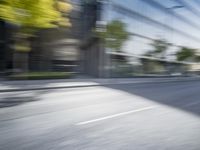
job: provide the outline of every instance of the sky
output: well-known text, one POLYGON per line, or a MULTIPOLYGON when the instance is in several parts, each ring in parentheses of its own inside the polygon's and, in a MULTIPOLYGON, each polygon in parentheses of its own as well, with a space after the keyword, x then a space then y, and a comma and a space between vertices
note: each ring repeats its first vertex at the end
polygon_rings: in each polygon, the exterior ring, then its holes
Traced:
MULTIPOLYGON (((184 17, 188 20, 190 20, 191 25, 181 21, 174 16, 163 12, 160 10, 155 8, 148 4, 143 2, 143 0, 111 0, 112 3, 118 4, 126 8, 130 9, 150 18, 160 22, 164 24, 179 30, 191 36, 194 36, 199 39, 199 41, 195 40, 188 36, 184 36, 175 32, 174 30, 168 30, 164 28, 147 23, 141 22, 125 15, 120 14, 116 12, 112 9, 111 4, 107 4, 105 5, 103 13, 103 19, 108 22, 115 19, 119 19, 127 24, 127 29, 129 32, 138 33, 155 39, 160 38, 166 39, 168 42, 197 49, 200 49, 200 10, 198 15, 193 12, 186 6, 176 9, 170 9, 168 10, 173 11, 179 15, 184 17)), ((134 54, 141 55, 153 48, 150 45, 151 41, 144 39, 139 38, 134 36, 135 37, 130 37, 128 41, 124 45, 122 49, 128 53, 134 54)), ((179 0, 153 0, 159 3, 166 8, 170 8, 174 6, 184 6, 176 1, 179 0)), ((200 1, 196 0, 181 0, 182 2, 186 1, 194 10, 199 9, 200 5, 200 1)), ((171 47, 168 51, 169 58, 174 59, 170 54, 174 54, 178 49, 177 47, 171 47)))

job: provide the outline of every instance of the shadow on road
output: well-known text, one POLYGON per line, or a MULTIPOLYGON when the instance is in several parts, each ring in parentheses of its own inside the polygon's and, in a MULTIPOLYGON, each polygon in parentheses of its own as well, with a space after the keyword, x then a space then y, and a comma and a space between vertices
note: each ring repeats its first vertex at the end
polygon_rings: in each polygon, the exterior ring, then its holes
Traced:
POLYGON ((47 93, 47 91, 33 91, 35 92, 30 92, 27 96, 27 92, 25 96, 23 92, 17 92, 6 94, 5 96, 1 96, 0 101, 0 108, 12 107, 28 103, 38 101, 42 99, 38 98, 43 94, 47 93))
POLYGON ((108 87, 114 89, 120 90, 132 94, 140 96, 155 102, 166 105, 183 110, 194 114, 200 116, 200 81, 197 81, 193 82, 179 82, 159 83, 155 83, 135 84, 111 85, 105 87, 108 87))
POLYGON ((11 107, 19 105, 30 102, 37 101, 38 99, 36 97, 26 96, 25 97, 21 96, 21 97, 19 96, 17 97, 10 97, 4 98, 4 99, 0 101, 0 108, 9 107, 11 107))

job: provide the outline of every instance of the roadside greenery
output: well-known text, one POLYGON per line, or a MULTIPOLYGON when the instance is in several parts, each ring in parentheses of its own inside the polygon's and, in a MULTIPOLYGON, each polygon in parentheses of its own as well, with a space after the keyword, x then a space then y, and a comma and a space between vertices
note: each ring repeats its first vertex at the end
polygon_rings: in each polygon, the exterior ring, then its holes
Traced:
POLYGON ((184 47, 182 47, 176 54, 177 60, 180 61, 185 61, 190 60, 191 61, 195 61, 195 56, 196 58, 195 51, 195 50, 190 48, 184 47))
POLYGON ((155 40, 150 44, 153 48, 153 50, 148 52, 147 52, 146 56, 152 56, 160 58, 165 58, 167 49, 168 49, 170 45, 168 45, 170 44, 165 41, 167 40, 161 39, 157 39, 155 40))
MULTIPOLYGON (((37 31, 40 30, 44 29, 55 28, 59 26, 63 26, 68 27, 70 26, 70 22, 66 15, 65 16, 62 14, 68 14, 72 8, 72 6, 68 3, 63 1, 55 0, 1 0, 0 3, 0 19, 10 24, 13 24, 16 28, 16 29, 13 35, 14 45, 13 47, 15 51, 14 55, 15 57, 15 53, 27 53, 27 58, 29 52, 31 51, 31 43, 30 38, 35 36, 37 31)), ((29 69, 27 67, 28 61, 27 61, 23 64, 18 65, 22 67, 20 68, 16 68, 24 71, 26 71, 29 69)), ((21 61, 13 59, 13 63, 15 64, 21 61)), ((27 59, 24 58, 25 60, 29 60, 27 59)), ((21 58, 23 59, 23 55, 21 58)))
POLYGON ((102 40, 103 41, 104 41, 106 47, 116 51, 120 51, 123 44, 127 39, 128 41, 129 35, 130 34, 126 31, 126 27, 125 23, 122 22, 118 20, 114 20, 112 21, 105 26, 105 31, 101 32, 97 32, 97 33, 102 40))
POLYGON ((65 72, 29 72, 25 73, 21 73, 8 76, 9 79, 14 80, 19 80, 26 79, 33 80, 48 79, 62 79, 69 78, 73 76, 73 73, 65 72))

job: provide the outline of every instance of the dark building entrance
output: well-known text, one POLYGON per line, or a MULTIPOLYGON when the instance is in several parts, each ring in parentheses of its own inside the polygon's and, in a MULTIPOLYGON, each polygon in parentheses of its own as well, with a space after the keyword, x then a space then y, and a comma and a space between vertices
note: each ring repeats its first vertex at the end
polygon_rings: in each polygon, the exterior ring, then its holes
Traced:
POLYGON ((0 21, 0 70, 1 76, 6 71, 12 68, 12 50, 11 46, 12 42, 11 34, 12 30, 12 26, 5 22, 1 20, 0 21))

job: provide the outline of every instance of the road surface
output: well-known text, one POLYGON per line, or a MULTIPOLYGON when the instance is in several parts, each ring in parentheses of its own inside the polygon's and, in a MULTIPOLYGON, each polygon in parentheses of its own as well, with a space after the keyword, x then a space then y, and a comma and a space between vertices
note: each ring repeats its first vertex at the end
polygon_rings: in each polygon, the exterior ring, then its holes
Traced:
POLYGON ((0 93, 0 149, 3 150, 200 150, 200 81, 188 81, 186 82, 154 83, 132 84, 127 84, 100 86, 82 88, 29 91, 21 92, 0 93))

